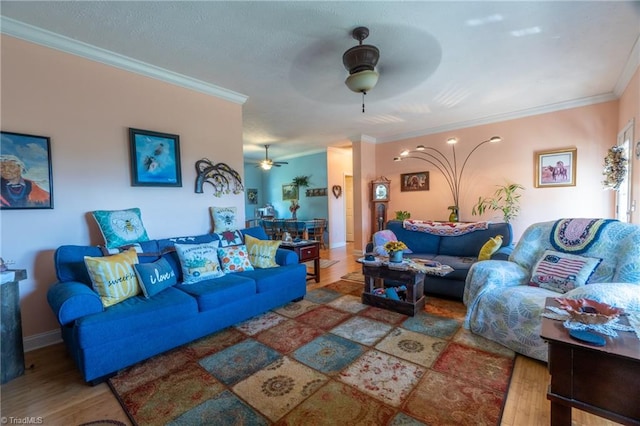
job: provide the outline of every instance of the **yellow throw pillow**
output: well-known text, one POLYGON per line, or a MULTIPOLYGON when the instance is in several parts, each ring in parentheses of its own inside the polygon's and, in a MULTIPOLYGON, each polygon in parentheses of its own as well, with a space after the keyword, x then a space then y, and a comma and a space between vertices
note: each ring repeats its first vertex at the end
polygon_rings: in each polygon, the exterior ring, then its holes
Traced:
POLYGON ((135 271, 133 265, 138 263, 138 258, 135 249, 133 248, 115 255, 103 257, 95 257, 85 256, 84 261, 95 291, 99 294, 104 307, 109 307, 140 293, 140 289, 135 271))
POLYGON ((267 268, 276 267, 280 266, 276 263, 275 258, 277 250, 281 243, 279 240, 261 240, 245 234, 245 243, 251 264, 256 268, 267 268))
POLYGON ((501 247, 502 243, 502 235, 497 235, 497 236, 488 240, 482 247, 478 256, 478 261, 485 260, 489 260, 494 253, 501 247))

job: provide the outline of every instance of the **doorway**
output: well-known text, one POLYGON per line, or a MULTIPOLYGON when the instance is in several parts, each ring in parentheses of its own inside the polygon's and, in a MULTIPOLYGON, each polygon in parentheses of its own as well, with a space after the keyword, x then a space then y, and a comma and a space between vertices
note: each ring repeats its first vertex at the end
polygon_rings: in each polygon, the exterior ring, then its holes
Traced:
POLYGON ((344 179, 345 193, 345 224, 346 234, 345 238, 346 242, 354 242, 355 238, 354 231, 355 224, 354 215, 354 205, 353 182, 353 175, 345 175, 344 179))

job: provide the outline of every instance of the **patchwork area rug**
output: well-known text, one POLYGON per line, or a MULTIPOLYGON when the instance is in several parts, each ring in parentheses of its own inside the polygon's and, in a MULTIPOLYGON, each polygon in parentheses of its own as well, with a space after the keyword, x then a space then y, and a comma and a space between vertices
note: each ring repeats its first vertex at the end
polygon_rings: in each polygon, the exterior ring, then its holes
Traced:
MULTIPOLYGON (((339 260, 320 259, 320 268, 323 269, 327 268, 339 262, 339 260)), ((309 262, 304 262, 307 267, 312 268, 313 268, 314 262, 312 261, 307 261, 309 262)))
POLYGON ((514 352, 470 333, 461 327, 465 312, 463 303, 429 297, 424 311, 413 317, 359 303, 362 284, 350 281, 339 281, 325 287, 309 291, 304 300, 290 304, 133 366, 109 380, 109 384, 133 423, 140 425, 188 425, 201 424, 234 425, 499 425, 514 362, 514 352))
POLYGON ((345 275, 341 277, 341 279, 346 280, 353 281, 357 281, 361 283, 364 283, 364 276, 361 271, 357 271, 359 272, 350 272, 345 275))

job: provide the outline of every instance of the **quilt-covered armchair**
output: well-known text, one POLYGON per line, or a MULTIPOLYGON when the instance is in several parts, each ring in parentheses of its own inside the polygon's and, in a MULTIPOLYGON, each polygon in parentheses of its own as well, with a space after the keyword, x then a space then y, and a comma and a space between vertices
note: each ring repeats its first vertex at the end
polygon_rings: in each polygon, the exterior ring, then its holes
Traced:
POLYGON ((587 298, 632 310, 640 310, 640 226, 606 219, 564 219, 556 221, 538 223, 528 227, 507 260, 488 260, 473 264, 466 279, 463 302, 468 307, 464 325, 474 333, 499 343, 517 352, 547 362, 547 345, 540 337, 541 317, 547 297, 587 298))

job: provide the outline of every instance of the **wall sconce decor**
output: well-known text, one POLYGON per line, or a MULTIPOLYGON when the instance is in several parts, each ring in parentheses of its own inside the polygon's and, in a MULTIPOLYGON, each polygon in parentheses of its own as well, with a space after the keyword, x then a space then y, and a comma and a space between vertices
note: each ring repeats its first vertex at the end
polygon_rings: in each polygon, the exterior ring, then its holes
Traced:
POLYGON ((214 196, 219 197, 225 194, 238 194, 244 190, 241 177, 237 172, 225 163, 219 163, 213 164, 210 160, 203 158, 195 163, 197 175, 195 185, 195 193, 203 193, 203 186, 205 182, 211 184, 214 188, 214 196))

